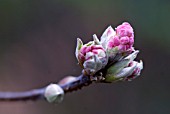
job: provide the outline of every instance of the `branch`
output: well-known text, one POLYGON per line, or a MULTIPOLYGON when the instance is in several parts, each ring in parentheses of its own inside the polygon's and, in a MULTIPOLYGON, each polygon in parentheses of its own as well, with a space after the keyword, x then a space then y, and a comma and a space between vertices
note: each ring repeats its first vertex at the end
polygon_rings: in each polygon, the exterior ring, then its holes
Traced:
MULTIPOLYGON (((45 101, 45 95, 44 97, 46 87, 42 87, 44 88, 29 90, 31 91, 19 92, 0 92, 0 101, 20 101, 33 100, 37 100, 44 99, 45 101)), ((63 84, 59 84, 60 86, 64 91, 64 93, 68 93, 82 88, 82 87, 90 85, 92 82, 92 80, 87 76, 81 75, 77 77, 76 77, 75 81, 70 82, 63 84)))

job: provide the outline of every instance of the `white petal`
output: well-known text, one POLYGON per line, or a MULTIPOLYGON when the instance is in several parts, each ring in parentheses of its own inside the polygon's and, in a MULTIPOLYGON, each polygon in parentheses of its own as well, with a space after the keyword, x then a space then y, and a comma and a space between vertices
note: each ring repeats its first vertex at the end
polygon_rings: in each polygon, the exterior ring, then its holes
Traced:
POLYGON ((132 54, 131 54, 126 57, 125 58, 125 59, 129 59, 131 63, 135 58, 136 58, 138 53, 139 53, 139 50, 134 51, 132 54))
POLYGON ((137 63, 135 63, 130 67, 125 68, 114 76, 117 78, 122 78, 127 77, 131 75, 132 75, 132 74, 137 66, 137 63))
POLYGON ((137 64, 137 67, 141 69, 142 71, 143 67, 143 63, 141 59, 140 61, 141 62, 137 64))
POLYGON ((114 30, 110 25, 104 32, 101 37, 101 41, 100 41, 103 47, 106 49, 107 44, 109 39, 110 39, 110 36, 115 36, 116 32, 114 30))

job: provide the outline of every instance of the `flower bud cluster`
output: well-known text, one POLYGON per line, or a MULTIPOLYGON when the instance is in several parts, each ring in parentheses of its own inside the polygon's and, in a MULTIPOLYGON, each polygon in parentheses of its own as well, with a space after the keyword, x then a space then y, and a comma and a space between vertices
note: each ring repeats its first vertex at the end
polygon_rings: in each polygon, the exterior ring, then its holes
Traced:
POLYGON ((96 35, 93 35, 93 41, 88 42, 87 44, 83 44, 83 43, 78 37, 77 41, 77 45, 75 54, 79 64, 83 69, 83 73, 88 76, 92 76, 93 75, 102 69, 104 69, 107 71, 105 77, 104 75, 105 81, 110 82, 117 80, 131 80, 135 78, 140 75, 140 73, 143 68, 143 63, 134 61, 134 60, 139 52, 140 51, 135 51, 134 46, 133 48, 134 40, 134 32, 132 27, 129 23, 125 22, 115 28, 115 30, 110 26, 106 29, 99 40, 96 35))

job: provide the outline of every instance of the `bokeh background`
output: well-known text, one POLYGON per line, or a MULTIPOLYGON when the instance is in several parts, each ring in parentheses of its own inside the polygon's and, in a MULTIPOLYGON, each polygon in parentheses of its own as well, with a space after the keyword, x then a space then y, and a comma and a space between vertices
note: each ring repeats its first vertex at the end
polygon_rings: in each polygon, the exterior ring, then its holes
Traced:
POLYGON ((170 1, 168 0, 85 0, 83 1, 79 0, 27 0, 0 0, 0 91, 22 91, 45 86, 52 82, 56 82, 66 75, 78 75, 82 72, 77 63, 74 53, 76 44, 76 38, 78 37, 82 38, 85 43, 92 39, 92 36, 95 32, 99 37, 109 24, 115 27, 125 21, 131 23, 135 30, 135 47, 140 50, 140 54, 138 56, 138 60, 142 59, 144 62, 144 69, 140 77, 131 82, 116 83, 110 84, 94 84, 79 91, 66 95, 64 101, 60 104, 54 105, 43 101, 11 102, 0 102, 0 114, 126 114, 170 114, 170 66, 170 34, 170 1))

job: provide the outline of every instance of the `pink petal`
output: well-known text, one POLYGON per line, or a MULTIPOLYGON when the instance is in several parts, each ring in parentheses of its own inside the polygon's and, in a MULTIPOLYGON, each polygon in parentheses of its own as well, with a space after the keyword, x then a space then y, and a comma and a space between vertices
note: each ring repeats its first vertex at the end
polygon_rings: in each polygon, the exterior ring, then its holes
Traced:
POLYGON ((120 42, 122 42, 120 43, 124 45, 128 43, 129 43, 129 37, 125 36, 127 37, 121 37, 120 42))

